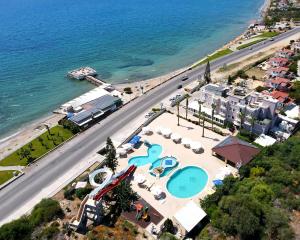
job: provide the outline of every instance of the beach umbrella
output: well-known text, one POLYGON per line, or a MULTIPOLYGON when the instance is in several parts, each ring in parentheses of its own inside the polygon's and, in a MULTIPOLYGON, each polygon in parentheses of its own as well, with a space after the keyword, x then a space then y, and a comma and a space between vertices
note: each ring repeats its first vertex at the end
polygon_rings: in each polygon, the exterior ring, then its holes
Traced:
POLYGON ((176 133, 174 133, 171 135, 171 139, 176 142, 180 140, 181 140, 181 136, 178 134, 176 133))
POLYGON ((141 184, 145 182, 146 180, 145 176, 142 174, 136 174, 138 175, 134 176, 134 180, 139 184, 141 184))
POLYGON ((127 152, 133 149, 133 148, 132 144, 128 143, 125 144, 121 147, 126 150, 124 151, 128 151, 127 152))
POLYGON ((195 151, 199 151, 204 148, 202 147, 201 143, 197 142, 191 142, 190 146, 192 150, 193 149, 195 151))
POLYGON ((219 186, 223 184, 223 181, 219 179, 215 179, 217 180, 213 180, 213 182, 215 186, 219 186))
POLYGON ((117 154, 122 155, 124 155, 128 152, 123 148, 117 148, 116 151, 117 154))
POLYGON ((163 128, 161 132, 163 136, 168 137, 171 135, 172 131, 170 129, 166 128, 164 128, 164 130, 163 128))
POLYGON ((155 186, 151 188, 151 193, 155 196, 160 196, 161 195, 163 191, 161 186, 155 186))
POLYGON ((190 139, 186 138, 182 138, 182 141, 181 142, 184 146, 189 147, 190 147, 191 141, 190 139))
POLYGON ((151 131, 150 127, 148 126, 144 127, 142 129, 142 134, 149 134, 151 131))
POLYGON ((161 134, 162 132, 161 133, 162 129, 161 127, 157 127, 155 130, 155 131, 157 134, 161 134))

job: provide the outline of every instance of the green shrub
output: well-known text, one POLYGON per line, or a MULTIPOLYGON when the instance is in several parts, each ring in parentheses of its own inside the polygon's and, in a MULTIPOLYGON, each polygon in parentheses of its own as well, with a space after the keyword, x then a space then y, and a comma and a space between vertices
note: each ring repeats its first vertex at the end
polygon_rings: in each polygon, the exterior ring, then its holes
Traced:
POLYGON ((171 219, 168 218, 168 220, 167 218, 163 224, 162 228, 162 232, 167 232, 173 234, 175 233, 175 228, 171 219))
POLYGON ((75 189, 72 187, 73 188, 65 189, 64 194, 64 198, 68 200, 74 200, 75 189))
POLYGON ((254 89, 258 92, 261 92, 269 88, 266 87, 260 86, 258 86, 254 89))
POLYGON ((40 203, 35 206, 30 216, 30 220, 34 226, 36 226, 44 223, 49 222, 55 218, 61 217, 63 216, 63 212, 58 202, 54 200, 50 199, 43 199, 40 203))
POLYGON ((41 239, 55 239, 55 237, 60 231, 58 227, 58 226, 51 224, 51 225, 43 229, 41 233, 39 234, 38 238, 41 239))
POLYGON ((173 234, 166 232, 162 234, 159 239, 162 240, 178 240, 173 234))
POLYGON ((20 217, 22 218, 13 221, 9 223, 3 225, 0 229, 0 240, 14 240, 21 239, 23 240, 30 239, 30 236, 34 228, 34 227, 31 223, 28 217, 20 217))
MULTIPOLYGON (((24 240, 31 239, 31 235, 35 229, 37 227, 43 224, 47 223, 51 221, 55 218, 63 216, 63 212, 58 202, 54 200, 50 199, 43 199, 40 203, 35 206, 32 212, 29 216, 25 216, 4 225, 0 227, 0 240, 17 240, 21 239, 24 240)), ((58 226, 53 225, 54 228, 58 226)))
POLYGON ((128 94, 132 94, 132 89, 129 87, 125 87, 124 90, 125 93, 128 94))
POLYGON ((75 190, 75 194, 79 199, 83 200, 87 194, 88 194, 93 190, 90 188, 80 188, 75 190))

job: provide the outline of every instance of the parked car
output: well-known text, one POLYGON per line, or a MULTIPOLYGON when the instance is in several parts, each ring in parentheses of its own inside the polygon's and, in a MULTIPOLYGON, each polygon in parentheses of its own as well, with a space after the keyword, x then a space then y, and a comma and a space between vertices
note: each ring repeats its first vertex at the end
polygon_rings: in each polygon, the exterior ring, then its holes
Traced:
POLYGON ((181 89, 183 86, 182 85, 178 85, 177 89, 181 89))
POLYGON ((271 36, 270 41, 274 41, 274 38, 272 37, 271 36))
POLYGON ((145 118, 149 118, 155 114, 154 112, 148 112, 145 116, 145 118))
POLYGON ((182 77, 181 80, 182 81, 184 81, 188 80, 188 76, 186 75, 182 77))

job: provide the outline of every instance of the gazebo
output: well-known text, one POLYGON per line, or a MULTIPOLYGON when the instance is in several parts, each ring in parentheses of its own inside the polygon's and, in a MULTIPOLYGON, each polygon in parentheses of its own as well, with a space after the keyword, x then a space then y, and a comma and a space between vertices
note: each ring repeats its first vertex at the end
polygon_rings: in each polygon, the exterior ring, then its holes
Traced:
POLYGON ((255 155, 256 155, 261 151, 257 147, 247 142, 232 136, 228 136, 228 137, 214 147, 212 148, 212 152, 218 156, 225 160, 225 163, 229 162, 233 163, 236 167, 244 165, 251 161, 255 155))

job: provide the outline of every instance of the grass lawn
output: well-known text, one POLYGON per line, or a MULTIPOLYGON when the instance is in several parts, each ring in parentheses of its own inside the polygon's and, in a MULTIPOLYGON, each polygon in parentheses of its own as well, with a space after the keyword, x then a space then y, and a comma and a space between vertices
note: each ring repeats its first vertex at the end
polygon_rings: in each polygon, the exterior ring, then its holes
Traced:
POLYGON ((10 179, 14 176, 13 173, 14 172, 16 171, 10 170, 7 171, 0 171, 0 185, 4 183, 10 179))
POLYGON ((254 41, 244 44, 236 48, 239 50, 246 48, 260 42, 265 40, 263 37, 262 39, 258 39, 254 41))
POLYGON ((229 54, 233 52, 233 51, 228 48, 223 50, 217 51, 217 52, 213 54, 208 56, 209 57, 202 60, 199 62, 195 63, 192 67, 195 67, 200 65, 206 62, 208 61, 206 60, 212 61, 216 59, 224 56, 229 54))
POLYGON ((277 32, 265 32, 259 35, 259 37, 265 38, 269 38, 274 37, 280 34, 277 32))
POLYGON ((26 166, 29 162, 34 160, 46 153, 55 147, 68 139, 74 135, 69 129, 65 129, 61 126, 56 126, 50 129, 50 136, 48 132, 44 133, 37 138, 33 140, 2 160, 0 162, 0 166, 8 166, 19 165, 26 166), (29 152, 26 158, 23 153, 21 155, 22 150, 29 152))

